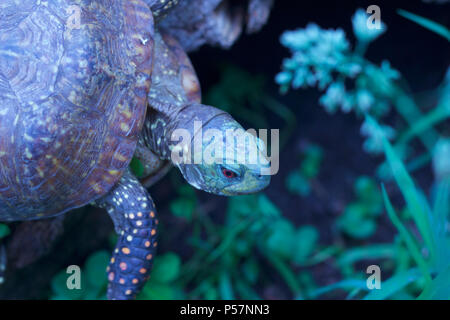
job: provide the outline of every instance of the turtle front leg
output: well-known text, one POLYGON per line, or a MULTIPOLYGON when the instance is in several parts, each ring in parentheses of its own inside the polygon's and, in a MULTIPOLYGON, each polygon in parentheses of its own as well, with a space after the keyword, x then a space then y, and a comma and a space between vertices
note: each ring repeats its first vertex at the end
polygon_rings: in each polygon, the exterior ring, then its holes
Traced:
POLYGON ((140 140, 136 149, 134 156, 143 164, 144 170, 143 175, 139 179, 142 185, 146 188, 150 187, 157 182, 169 172, 172 166, 170 162, 166 160, 161 159, 147 147, 144 144, 143 140, 140 140))
POLYGON ((113 221, 119 237, 118 241, 109 265, 107 269, 109 284, 107 292, 107 298, 111 300, 120 300, 133 299, 139 292, 147 279, 148 279, 157 244, 156 239, 156 227, 158 222, 155 216, 156 212, 153 201, 148 193, 145 189, 128 169, 117 185, 104 197, 96 201, 97 205, 107 210, 113 221))

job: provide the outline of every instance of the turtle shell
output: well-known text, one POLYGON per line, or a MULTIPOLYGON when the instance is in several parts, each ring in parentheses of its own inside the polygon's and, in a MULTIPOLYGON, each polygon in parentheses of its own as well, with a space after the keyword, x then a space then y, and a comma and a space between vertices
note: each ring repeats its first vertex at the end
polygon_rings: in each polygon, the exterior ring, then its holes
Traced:
POLYGON ((168 108, 178 109, 186 104, 195 102, 200 103, 201 99, 201 92, 200 83, 189 57, 176 39, 168 34, 161 33, 157 31, 155 34, 155 59, 152 77, 152 84, 149 96, 149 102, 150 110, 153 109, 167 111, 168 108))
POLYGON ((149 7, 140 0, 70 0, 26 1, 1 0, 0 9, 0 220, 25 220, 56 215, 86 204, 106 194, 119 179, 132 158, 145 117, 147 100, 151 79, 153 47, 153 19, 149 7))

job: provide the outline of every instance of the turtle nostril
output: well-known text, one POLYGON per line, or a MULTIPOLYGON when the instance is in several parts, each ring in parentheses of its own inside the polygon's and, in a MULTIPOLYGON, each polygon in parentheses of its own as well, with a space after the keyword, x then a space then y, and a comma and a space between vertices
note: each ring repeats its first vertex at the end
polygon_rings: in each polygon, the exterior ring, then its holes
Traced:
POLYGON ((256 179, 261 180, 265 180, 269 179, 269 176, 261 174, 262 173, 257 173, 259 174, 255 174, 256 179))

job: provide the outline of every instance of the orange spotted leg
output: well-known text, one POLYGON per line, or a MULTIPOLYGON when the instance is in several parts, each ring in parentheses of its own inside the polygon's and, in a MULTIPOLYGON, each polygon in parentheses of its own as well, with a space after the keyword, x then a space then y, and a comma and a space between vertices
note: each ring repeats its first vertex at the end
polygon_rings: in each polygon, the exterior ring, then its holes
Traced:
POLYGON ((149 194, 132 173, 128 169, 118 184, 104 197, 96 201, 97 205, 107 210, 113 220, 119 239, 107 270, 107 274, 109 282, 107 294, 107 298, 113 300, 120 300, 133 299, 138 294, 145 282, 149 277, 151 267, 157 244, 156 239, 156 230, 157 220, 155 217, 155 209, 154 204, 149 194))

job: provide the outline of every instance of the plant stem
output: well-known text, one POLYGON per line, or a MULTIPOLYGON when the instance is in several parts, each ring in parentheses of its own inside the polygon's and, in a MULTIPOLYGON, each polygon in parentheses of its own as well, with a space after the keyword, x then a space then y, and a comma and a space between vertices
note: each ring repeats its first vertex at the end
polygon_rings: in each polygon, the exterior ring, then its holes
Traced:
POLYGON ((450 109, 446 106, 439 106, 421 118, 404 134, 398 139, 397 146, 401 144, 405 144, 409 142, 413 138, 422 134, 431 128, 435 125, 449 118, 450 116, 450 109))
MULTIPOLYGON (((399 114, 401 115, 411 128, 414 128, 419 120, 423 118, 423 116, 420 110, 415 103, 413 99, 406 94, 399 88, 397 86, 393 97, 393 101, 399 114)), ((429 130, 420 135, 419 138, 424 145, 428 151, 432 152, 435 143, 438 139, 439 135, 433 128, 429 128, 429 130)))

